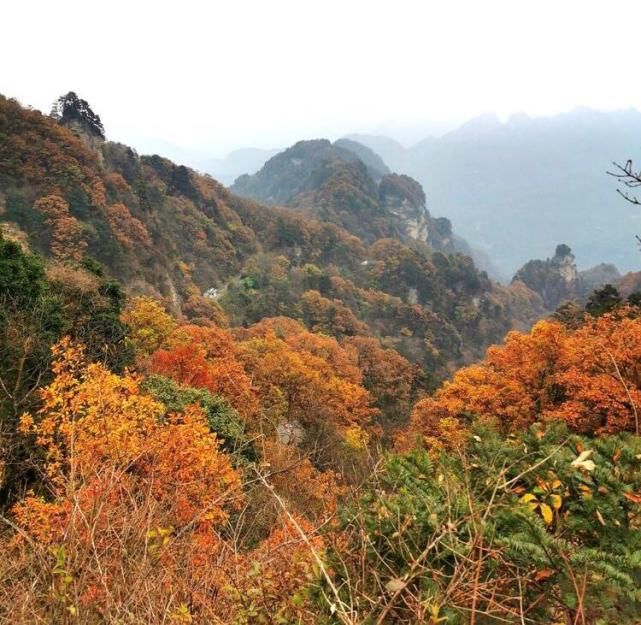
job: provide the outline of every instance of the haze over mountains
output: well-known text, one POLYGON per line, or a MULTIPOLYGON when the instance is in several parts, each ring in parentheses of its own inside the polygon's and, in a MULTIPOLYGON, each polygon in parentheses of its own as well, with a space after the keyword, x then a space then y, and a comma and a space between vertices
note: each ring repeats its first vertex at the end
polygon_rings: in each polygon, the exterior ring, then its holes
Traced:
MULTIPOLYGON (((368 147, 381 157, 390 171, 410 175, 421 183, 427 195, 427 203, 432 214, 449 218, 455 231, 490 258, 497 276, 507 280, 529 259, 547 257, 552 243, 566 243, 574 250, 579 268, 584 269, 603 262, 613 263, 623 272, 639 268, 639 253, 633 236, 641 230, 641 211, 623 201, 616 193, 616 183, 606 173, 612 162, 641 157, 641 113, 634 109, 609 112, 576 109, 556 116, 531 118, 525 115, 514 115, 504 123, 496 115, 483 115, 440 137, 428 137, 408 148, 390 137, 375 135, 352 135, 348 138, 368 147)), ((253 150, 237 152, 206 169, 228 185, 235 174, 254 173, 274 152, 253 150)))

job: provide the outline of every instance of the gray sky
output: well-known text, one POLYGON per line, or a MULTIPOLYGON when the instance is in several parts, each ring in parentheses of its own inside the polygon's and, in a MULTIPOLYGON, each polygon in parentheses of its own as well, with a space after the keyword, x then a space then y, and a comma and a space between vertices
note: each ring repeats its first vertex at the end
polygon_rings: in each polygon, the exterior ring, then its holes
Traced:
POLYGON ((509 0, 366 0, 233 0, 222 2, 212 0, 44 1, 23 0, 3 5, 0 29, 0 92, 47 112, 56 96, 73 89, 102 117, 109 138, 131 144, 143 150, 166 143, 219 156, 238 146, 280 147, 299 139, 322 136, 334 138, 348 132, 392 131, 414 126, 454 124, 484 112, 552 114, 581 105, 600 109, 641 108, 641 83, 637 70, 640 53, 641 1, 509 0))

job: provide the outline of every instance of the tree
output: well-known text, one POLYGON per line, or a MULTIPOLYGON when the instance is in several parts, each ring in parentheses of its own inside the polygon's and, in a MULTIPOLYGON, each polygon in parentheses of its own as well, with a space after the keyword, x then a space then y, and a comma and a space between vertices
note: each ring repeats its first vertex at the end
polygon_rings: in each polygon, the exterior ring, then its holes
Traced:
POLYGON ((162 403, 166 407, 167 414, 184 411, 189 405, 196 404, 202 409, 210 429, 222 443, 222 448, 232 455, 233 459, 240 457, 246 460, 253 461, 257 459, 255 446, 246 432, 246 427, 240 416, 224 398, 213 394, 207 390, 181 386, 171 379, 157 375, 151 375, 142 382, 141 389, 162 403))
POLYGON ((372 396, 362 385, 362 375, 352 354, 345 350, 332 338, 313 334, 301 329, 295 333, 280 339, 268 323, 261 323, 258 328, 249 329, 245 338, 239 344, 239 355, 257 390, 261 408, 260 431, 270 437, 282 437, 287 432, 292 431, 294 440, 288 442, 311 453, 316 466, 338 466, 341 462, 341 448, 353 440, 365 442, 373 431, 371 420, 379 412, 372 405, 372 396))
POLYGON ((478 418, 485 422, 497 422, 505 432, 513 432, 541 420, 563 420, 575 431, 600 434, 627 431, 638 433, 641 429, 638 408, 641 404, 641 370, 638 364, 641 359, 641 320, 626 306, 597 317, 587 317, 583 324, 574 330, 552 321, 540 321, 529 334, 508 333, 504 345, 491 347, 482 363, 460 369, 436 394, 417 403, 410 421, 408 437, 418 436, 428 440, 438 437, 441 422, 451 425, 453 421, 463 426, 478 418))
MULTIPOLYGON (((635 189, 641 186, 641 171, 638 172, 634 169, 632 160, 627 160, 624 166, 614 161, 615 172, 608 171, 607 173, 622 182, 627 189, 635 189)), ((641 202, 635 195, 617 188, 617 192, 630 203, 637 205, 641 204, 641 202)))
POLYGON ((241 361, 239 351, 229 331, 213 326, 206 327, 190 325, 185 325, 177 328, 167 340, 167 346, 158 350, 152 354, 149 365, 149 372, 168 377, 185 386, 208 389, 214 394, 224 397, 248 423, 255 423, 258 404, 254 393, 252 381, 241 361))
POLYGON ((104 127, 98 115, 94 113, 87 101, 78 97, 75 92, 71 91, 64 95, 59 97, 52 106, 51 115, 59 123, 67 125, 72 122, 78 123, 92 135, 103 139, 105 138, 104 127))
MULTIPOLYGON (((267 534, 248 547, 242 544, 244 530, 242 520, 236 526, 233 514, 239 514, 245 497, 241 489, 240 472, 233 468, 230 456, 222 451, 198 402, 188 403, 194 389, 173 389, 157 381, 152 386, 167 402, 167 407, 142 390, 135 376, 113 374, 100 364, 87 364, 81 347, 65 339, 54 348, 54 379, 42 390, 43 408, 21 418, 21 432, 38 450, 33 459, 39 464, 46 489, 28 494, 12 508, 11 523, 17 533, 0 537, 2 552, 11 555, 0 562, 4 583, 0 615, 4 617, 11 606, 22 605, 12 622, 96 623, 116 620, 126 607, 127 619, 139 622, 260 622, 277 615, 282 622, 315 623, 307 590, 314 578, 313 557, 310 547, 322 552, 321 537, 306 538, 317 530, 306 519, 292 515, 275 519, 267 534)), ((199 394, 205 404, 212 398, 199 394)))
POLYGON ((56 259, 65 260, 69 259, 79 261, 82 257, 87 246, 81 224, 69 212, 69 205, 62 197, 56 194, 38 198, 33 207, 44 216, 45 223, 51 228, 51 240, 49 244, 52 254, 56 259))
POLYGON ((395 350, 383 348, 378 340, 372 337, 359 336, 344 338, 342 345, 356 350, 358 354, 358 364, 363 376, 363 383, 376 400, 376 407, 380 409, 390 426, 398 427, 399 423, 408 415, 415 384, 417 384, 415 367, 395 350))
POLYGON ((31 408, 38 400, 37 389, 47 380, 50 357, 50 345, 60 338, 65 325, 61 300, 52 295, 45 274, 45 267, 41 258, 24 252, 17 243, 4 240, 0 234, 0 465, 0 507, 4 505, 14 497, 26 470, 24 463, 27 452, 16 432, 17 422, 21 413, 31 408))
POLYGON ((607 284, 600 289, 595 290, 590 296, 585 306, 586 311, 593 316, 597 317, 609 312, 621 304, 622 299, 616 287, 610 284, 607 284))
POLYGON ((148 358, 153 353, 166 345, 168 339, 176 328, 176 322, 158 301, 148 297, 139 296, 130 299, 122 313, 121 320, 127 327, 127 340, 133 347, 138 358, 143 359, 148 358))

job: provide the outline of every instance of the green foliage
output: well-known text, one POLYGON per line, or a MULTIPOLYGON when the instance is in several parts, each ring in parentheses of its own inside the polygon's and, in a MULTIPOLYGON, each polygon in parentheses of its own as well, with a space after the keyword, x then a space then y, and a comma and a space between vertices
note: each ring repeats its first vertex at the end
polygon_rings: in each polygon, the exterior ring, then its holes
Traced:
POLYGON ((48 360, 49 346, 60 337, 65 325, 62 302, 51 291, 45 275, 45 267, 41 258, 24 252, 17 243, 4 240, 0 235, 0 378, 3 387, 0 397, 1 410, 12 412, 14 417, 23 406, 23 394, 31 394, 32 384, 37 383, 48 360))
POLYGON ((612 284, 607 284, 602 288, 594 291, 588 300, 585 306, 585 310, 595 318, 611 311, 622 303, 622 299, 617 289, 612 284))
POLYGON ((35 302, 46 290, 46 282, 44 278, 44 264, 41 258, 31 255, 25 254, 19 244, 11 241, 7 241, 0 237, 0 290, 3 300, 7 301, 11 300, 17 303, 28 304, 35 302))
POLYGON ((50 292, 63 304, 63 325, 59 338, 65 335, 82 342, 85 347, 85 354, 90 361, 100 361, 116 372, 122 372, 125 367, 133 363, 133 352, 125 340, 126 328, 119 318, 126 298, 119 282, 103 277, 104 273, 95 261, 90 260, 82 263, 89 266, 91 271, 70 266, 52 265, 48 272, 48 281, 50 292))
POLYGON ((246 433, 243 421, 227 400, 204 389, 199 389, 181 386, 169 378, 158 375, 151 375, 144 381, 142 386, 143 390, 164 404, 168 412, 182 412, 188 405, 195 404, 200 406, 204 412, 211 431, 215 433, 222 441, 222 447, 228 452, 245 462, 254 462, 257 458, 257 453, 252 442, 246 433))
POLYGON ((65 95, 58 98, 52 107, 51 116, 62 124, 67 124, 74 122, 78 123, 91 134, 104 139, 104 127, 98 115, 93 112, 86 100, 79 98, 72 90, 65 95))
POLYGON ((17 243, 0 238, 0 395, 1 455, 6 465, 4 477, 0 483, 0 505, 10 500, 21 481, 31 479, 27 460, 28 453, 16 431, 18 419, 23 412, 33 410, 39 400, 38 389, 50 379, 51 347, 65 335, 84 343, 89 360, 104 362, 115 370, 121 370, 132 362, 132 354, 124 342, 124 327, 119 319, 124 294, 117 283, 75 267, 55 264, 47 267, 41 257, 25 252, 17 243))
POLYGON ((356 504, 342 509, 341 525, 351 537, 351 549, 336 555, 337 584, 359 574, 361 553, 365 559, 362 595, 350 595, 374 621, 398 589, 386 622, 413 622, 419 605, 438 606, 447 623, 466 623, 472 605, 477 606, 477 623, 519 622, 519 611, 525 606, 524 618, 537 623, 574 622, 580 612, 588 623, 635 623, 641 607, 641 525, 641 439, 628 435, 591 439, 569 434, 560 425, 544 431, 535 427, 519 437, 503 438, 488 429, 477 429, 462 451, 431 455, 422 450, 390 457, 366 494, 356 504), (364 596, 379 597, 379 607, 371 610, 364 596))

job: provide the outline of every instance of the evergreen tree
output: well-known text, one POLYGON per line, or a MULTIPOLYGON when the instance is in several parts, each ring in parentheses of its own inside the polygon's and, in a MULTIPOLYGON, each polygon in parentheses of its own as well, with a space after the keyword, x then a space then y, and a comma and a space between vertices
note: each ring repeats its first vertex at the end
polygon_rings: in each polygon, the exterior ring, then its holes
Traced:
POLYGON ((93 111, 87 101, 78 97, 75 92, 71 91, 56 100, 52 107, 51 116, 63 125, 69 124, 71 122, 78 122, 92 135, 104 139, 105 137, 104 127, 99 116, 93 111))

